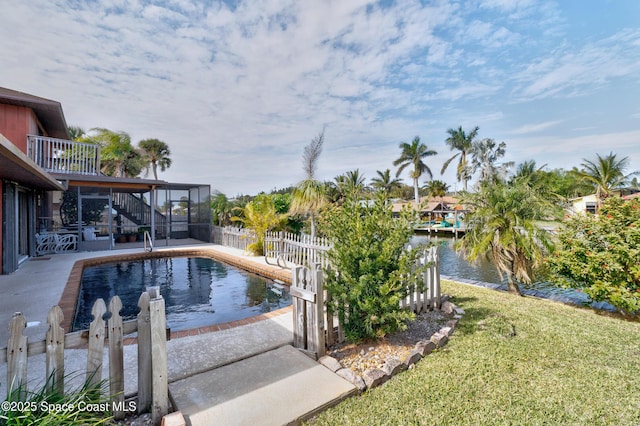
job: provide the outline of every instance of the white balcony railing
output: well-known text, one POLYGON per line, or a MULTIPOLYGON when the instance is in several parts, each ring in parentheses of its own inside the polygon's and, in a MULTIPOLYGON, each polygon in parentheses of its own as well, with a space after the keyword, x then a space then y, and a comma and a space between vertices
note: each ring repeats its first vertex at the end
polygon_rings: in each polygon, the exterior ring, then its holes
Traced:
POLYGON ((87 175, 95 175, 99 174, 100 168, 100 146, 95 144, 77 142, 41 136, 28 135, 28 144, 27 155, 42 168, 49 172, 56 173, 63 173, 87 175))

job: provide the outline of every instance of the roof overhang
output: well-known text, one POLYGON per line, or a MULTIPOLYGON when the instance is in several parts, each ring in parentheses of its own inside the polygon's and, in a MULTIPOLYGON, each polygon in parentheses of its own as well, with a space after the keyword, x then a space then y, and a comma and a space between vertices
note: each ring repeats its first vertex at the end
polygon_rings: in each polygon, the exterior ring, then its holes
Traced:
POLYGON ((60 102, 42 98, 10 89, 0 87, 0 103, 31 108, 49 136, 62 139, 70 139, 66 122, 60 102))
POLYGON ((65 190, 64 186, 48 173, 39 167, 34 161, 29 158, 6 138, 0 134, 0 179, 16 182, 27 187, 46 190, 65 190))
POLYGON ((65 186, 70 187, 80 187, 90 191, 96 190, 96 191, 108 189, 110 188, 118 192, 129 192, 133 193, 142 192, 147 192, 156 189, 164 188, 168 185, 167 181, 133 178, 124 178, 100 175, 82 175, 58 173, 51 173, 57 180, 65 182, 65 186))

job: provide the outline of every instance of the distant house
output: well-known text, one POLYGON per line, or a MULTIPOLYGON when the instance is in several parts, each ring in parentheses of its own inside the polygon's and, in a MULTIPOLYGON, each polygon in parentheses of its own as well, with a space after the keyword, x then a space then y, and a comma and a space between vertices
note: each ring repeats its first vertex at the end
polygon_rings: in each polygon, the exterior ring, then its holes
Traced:
MULTIPOLYGON (((570 199, 570 205, 568 209, 568 214, 584 213, 595 214, 597 211, 597 199, 596 194, 591 194, 584 196, 570 199)), ((612 196, 619 197, 628 200, 640 197, 640 192, 637 188, 631 187, 625 187, 614 191, 613 192, 612 196)))
POLYGON ((585 195, 587 196, 578 197, 568 200, 570 201, 569 214, 586 213, 595 214, 597 205, 597 198, 595 194, 585 195))
POLYGON ((3 225, 0 229, 1 273, 7 274, 17 270, 20 264, 31 257, 46 253, 74 250, 102 250, 115 248, 117 234, 129 234, 149 229, 151 238, 193 238, 209 242, 211 213, 209 203, 210 185, 172 184, 164 181, 133 178, 114 178, 100 173, 100 149, 98 145, 71 141, 62 107, 59 102, 0 87, 0 218, 3 225), (171 209, 163 211, 151 206, 186 205, 184 215, 174 215, 171 209))
POLYGON ((393 203, 392 208, 394 215, 396 215, 404 209, 419 210, 421 219, 428 220, 440 221, 458 212, 462 212, 464 209, 457 197, 447 196, 442 197, 421 197, 418 205, 413 201, 397 201, 393 203))

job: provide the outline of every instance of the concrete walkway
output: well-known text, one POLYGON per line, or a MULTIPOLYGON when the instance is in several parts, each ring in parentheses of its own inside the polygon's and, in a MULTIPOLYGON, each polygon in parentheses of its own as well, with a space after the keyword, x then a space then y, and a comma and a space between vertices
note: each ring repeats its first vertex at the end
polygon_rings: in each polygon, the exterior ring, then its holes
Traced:
MULTIPOLYGON (((286 309, 268 319, 228 329, 173 339, 167 342, 170 394, 177 407, 193 425, 224 424, 285 424, 298 422, 356 392, 353 385, 290 346, 293 339, 291 309, 286 309)), ((24 333, 30 341, 43 339, 47 329, 46 320, 48 310, 59 302, 73 264, 78 260, 112 254, 140 253, 140 248, 105 252, 59 254, 29 260, 13 274, 0 277, 0 347, 6 347, 8 339, 8 324, 14 312, 21 311, 30 323, 24 333)), ((87 355, 86 349, 65 349, 65 370, 70 376, 65 382, 65 388, 72 389, 80 386, 84 378, 87 355)), ((137 344, 124 346, 125 395, 137 392, 137 344)), ((37 388, 45 379, 45 354, 28 358, 28 382, 31 389, 37 388)), ((192 247, 212 249, 266 266, 265 258, 246 256, 242 251, 219 246, 199 245, 192 247)), ((6 396, 6 364, 0 364, 0 400, 6 396)), ((106 347, 102 377, 108 377, 108 351, 106 347)))
POLYGON ((170 393, 176 405, 190 425, 194 426, 223 425, 279 425, 297 423, 317 413, 356 392, 356 387, 323 366, 312 360, 291 346, 284 346, 279 348, 170 384, 170 393))

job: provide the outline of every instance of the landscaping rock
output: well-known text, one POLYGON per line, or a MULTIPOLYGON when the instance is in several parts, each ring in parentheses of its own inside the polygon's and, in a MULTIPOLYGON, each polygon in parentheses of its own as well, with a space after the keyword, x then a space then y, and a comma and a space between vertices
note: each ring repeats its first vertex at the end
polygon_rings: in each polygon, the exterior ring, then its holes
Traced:
POLYGON ((383 371, 379 369, 369 369, 364 374, 363 379, 368 388, 372 388, 380 385, 388 380, 389 376, 383 371))
POLYGON ((442 334, 439 332, 431 336, 431 341, 439 348, 443 347, 448 342, 448 338, 446 334, 442 334))
POLYGON ((436 349, 436 345, 434 342, 430 341, 418 341, 420 342, 416 343, 415 348, 423 357, 429 354, 434 350, 436 349))
POLYGON ((318 360, 321 364, 333 372, 335 372, 342 368, 342 367, 339 361, 332 357, 327 355, 325 355, 318 360))
POLYGON ((449 327, 444 327, 439 330, 440 335, 441 334, 443 334, 447 336, 448 337, 452 335, 453 333, 453 328, 449 327))
POLYGON ((361 392, 365 390, 367 386, 363 378, 358 375, 352 370, 348 368, 342 368, 338 370, 337 369, 336 374, 337 374, 345 379, 354 385, 361 392))
POLYGON ((411 368, 411 366, 419 361, 422 357, 422 356, 419 350, 415 349, 411 352, 411 354, 406 357, 404 361, 404 364, 408 367, 406 368, 411 368))
POLYGON ((465 313, 465 312, 462 308, 456 307, 454 309, 454 313, 458 315, 464 315, 465 313))
POLYGON ((453 319, 451 320, 450 320, 445 323, 445 327, 449 327, 453 329, 456 327, 458 322, 457 319, 453 319))
POLYGON ((383 367, 383 371, 389 376, 393 376, 401 371, 406 370, 407 366, 402 362, 398 359, 394 357, 395 358, 388 359, 385 363, 383 367))
POLYGON ((456 308, 454 304, 448 301, 446 301, 442 303, 440 309, 441 311, 447 314, 452 314, 454 313, 454 309, 456 308))

